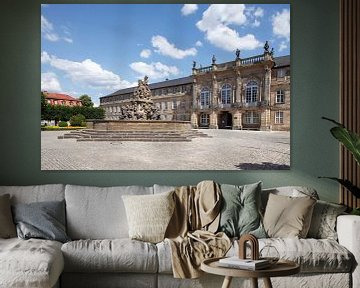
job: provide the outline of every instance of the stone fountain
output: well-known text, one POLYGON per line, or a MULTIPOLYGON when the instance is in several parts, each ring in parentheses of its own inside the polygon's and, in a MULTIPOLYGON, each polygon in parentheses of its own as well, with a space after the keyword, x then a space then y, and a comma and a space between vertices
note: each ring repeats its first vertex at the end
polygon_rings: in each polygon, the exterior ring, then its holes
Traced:
POLYGON ((151 91, 148 84, 148 78, 146 75, 143 80, 138 80, 138 86, 134 89, 133 96, 130 103, 121 107, 121 113, 118 120, 87 120, 87 129, 72 132, 58 137, 62 139, 67 138, 75 138, 79 141, 158 141, 165 142, 188 141, 195 137, 207 137, 207 135, 199 131, 192 129, 190 121, 170 121, 160 120, 160 112, 154 104, 151 91))

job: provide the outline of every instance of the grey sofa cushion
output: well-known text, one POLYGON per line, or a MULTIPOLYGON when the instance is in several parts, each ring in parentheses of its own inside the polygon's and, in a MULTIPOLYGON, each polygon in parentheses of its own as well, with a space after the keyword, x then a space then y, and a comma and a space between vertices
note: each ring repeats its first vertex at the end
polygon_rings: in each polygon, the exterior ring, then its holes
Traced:
MULTIPOLYGON (((354 263, 353 255, 344 247, 335 241, 327 239, 309 239, 287 238, 266 238, 262 239, 259 239, 259 249, 261 250, 265 245, 274 246, 279 253, 281 259, 285 259, 297 262, 301 268, 301 273, 350 273, 354 263)), ((171 249, 169 244, 166 240, 157 244, 159 267, 159 274, 172 274, 171 255, 171 249)), ((238 255, 239 248, 237 240, 233 244, 226 256, 233 256, 238 255)), ((248 251, 248 257, 250 257, 250 250, 248 251)))
POLYGON ((32 287, 53 287, 57 281, 63 269, 64 265, 63 256, 61 252, 61 243, 54 241, 36 239, 24 240, 16 238, 10 239, 0 239, 0 287, 11 287, 15 288, 32 287))
POLYGON ((68 234, 71 239, 105 239, 128 238, 128 227, 125 209, 122 199, 122 195, 140 195, 153 193, 153 187, 133 186, 101 187, 70 185, 66 185, 65 191, 67 222, 67 230, 68 234))
POLYGON ((154 273, 158 270, 156 245, 149 243, 135 240, 125 239, 114 239, 112 240, 107 239, 103 240, 81 240, 68 242, 63 245, 61 249, 63 253, 65 261, 65 272, 118 272, 141 273, 154 273))
POLYGON ((17 186, 0 186, 0 195, 9 194, 11 199, 11 204, 22 203, 28 203, 44 201, 59 201, 64 200, 65 185, 61 184, 46 184, 42 185, 17 186))
POLYGON ((13 209, 14 221, 16 225, 18 236, 23 239, 37 238, 65 242, 70 240, 66 233, 65 222, 66 222, 65 215, 65 202, 64 201, 53 201, 37 202, 25 204, 14 204, 13 209))

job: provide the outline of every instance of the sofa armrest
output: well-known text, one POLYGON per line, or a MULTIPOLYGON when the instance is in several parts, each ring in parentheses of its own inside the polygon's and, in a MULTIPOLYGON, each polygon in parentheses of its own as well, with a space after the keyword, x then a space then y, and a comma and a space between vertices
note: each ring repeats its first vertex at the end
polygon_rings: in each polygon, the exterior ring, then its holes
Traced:
POLYGON ((360 216, 352 215, 342 215, 337 217, 337 231, 339 244, 345 247, 354 255, 356 263, 352 275, 353 283, 353 287, 360 287, 360 216))

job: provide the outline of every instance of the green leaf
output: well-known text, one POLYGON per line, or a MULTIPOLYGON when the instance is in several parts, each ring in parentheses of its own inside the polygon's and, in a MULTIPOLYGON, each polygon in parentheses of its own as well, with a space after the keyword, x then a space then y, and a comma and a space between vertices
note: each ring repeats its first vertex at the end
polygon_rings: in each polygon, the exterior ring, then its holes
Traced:
POLYGON ((320 178, 324 178, 333 180, 338 182, 339 183, 352 193, 356 198, 360 198, 360 188, 354 185, 351 181, 344 179, 342 179, 334 177, 317 177, 320 178))
POLYGON ((345 146, 352 154, 359 165, 360 165, 360 136, 356 134, 356 133, 349 130, 342 124, 332 119, 325 117, 321 118, 329 121, 337 125, 337 127, 334 127, 330 130, 333 136, 345 146))
POLYGON ((351 131, 350 131, 344 127, 341 127, 337 126, 339 127, 334 127, 330 130, 333 136, 343 144, 353 155, 355 159, 358 163, 360 166, 360 136, 355 133, 351 131))

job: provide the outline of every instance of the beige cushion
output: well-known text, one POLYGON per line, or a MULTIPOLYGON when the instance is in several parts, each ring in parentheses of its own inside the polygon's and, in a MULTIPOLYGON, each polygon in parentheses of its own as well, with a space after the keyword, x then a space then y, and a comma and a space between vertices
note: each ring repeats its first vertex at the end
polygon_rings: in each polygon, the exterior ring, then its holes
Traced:
POLYGON ((152 195, 124 195, 123 199, 127 217, 129 229, 129 236, 131 239, 135 239, 154 243, 161 242, 164 238, 165 232, 174 210, 175 204, 173 196, 174 191, 152 195))
POLYGON ((266 208, 263 223, 266 231, 269 237, 289 238, 296 237, 305 238, 309 229, 313 210, 316 200, 310 197, 295 197, 281 196, 273 194, 270 194, 266 208))
POLYGON ((7 194, 0 196, 0 238, 9 238, 16 237, 16 231, 15 224, 14 224, 11 212, 10 196, 7 194))

